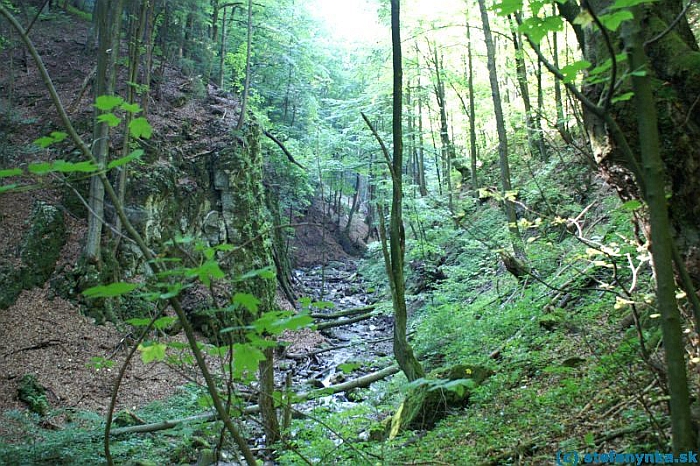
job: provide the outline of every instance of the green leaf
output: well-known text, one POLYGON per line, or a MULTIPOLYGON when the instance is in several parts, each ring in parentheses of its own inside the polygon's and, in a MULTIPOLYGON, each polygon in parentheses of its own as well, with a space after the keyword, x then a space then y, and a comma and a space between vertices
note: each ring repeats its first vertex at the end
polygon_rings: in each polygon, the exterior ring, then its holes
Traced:
POLYGON ((655 2, 657 0, 616 0, 613 4, 609 6, 609 10, 614 10, 618 9, 629 8, 642 4, 655 2))
POLYGON ((303 312, 299 314, 295 314, 290 311, 270 311, 265 313, 251 324, 260 335, 266 332, 273 335, 277 335, 281 333, 285 330, 294 330, 312 325, 314 321, 307 313, 303 312))
POLYGON ((263 353, 259 350, 249 345, 248 345, 238 343, 233 345, 234 357, 234 368, 233 375, 238 378, 242 377, 244 373, 248 373, 248 378, 254 377, 258 366, 258 363, 266 359, 263 353))
POLYGON ((154 328, 160 330, 168 327, 177 320, 177 317, 167 316, 163 316, 165 317, 158 318, 154 323, 154 328))
POLYGON ((560 71, 564 77, 563 82, 565 83, 569 83, 573 82, 576 78, 579 72, 588 68, 591 66, 591 62, 584 60, 580 60, 563 67, 560 71))
POLYGON ((630 100, 633 96, 635 92, 630 91, 614 97, 611 100, 612 104, 617 102, 630 100))
POLYGON ((189 344, 182 342, 171 341, 168 344, 169 347, 180 351, 186 350, 190 348, 189 344))
POLYGON ((205 395, 199 396, 197 399, 197 403, 199 407, 206 408, 211 408, 213 404, 213 401, 211 396, 207 394, 205 395))
POLYGON ((350 362, 352 363, 344 363, 339 365, 338 368, 341 371, 345 374, 349 374, 362 366, 362 364, 354 362, 350 362))
POLYGON ((38 163, 30 164, 28 167, 29 172, 39 175, 43 175, 52 171, 51 166, 51 164, 47 162, 42 162, 38 163))
MULTIPOLYGON (((613 62, 611 58, 608 58, 602 63, 589 71, 589 76, 585 79, 586 83, 591 84, 595 84, 609 80, 609 77, 606 72, 612 68, 612 64, 613 62)), ((618 66, 627 60, 627 54, 623 52, 615 56, 615 60, 618 66)))
POLYGON ((320 310, 327 309, 331 309, 335 307, 335 303, 328 301, 316 301, 309 304, 316 309, 320 310))
POLYGON ((7 192, 11 191, 17 188, 19 185, 15 183, 11 184, 5 185, 0 185, 0 193, 7 192))
POLYGON ((622 22, 633 19, 633 15, 630 11, 626 10, 616 11, 617 12, 601 15, 599 17, 600 21, 603 25, 603 26, 612 31, 616 31, 622 22))
POLYGON ((528 35, 534 43, 539 44, 544 37, 550 32, 560 31, 563 27, 563 21, 559 16, 546 17, 545 18, 533 17, 524 20, 517 30, 528 35))
POLYGON ((274 328, 269 332, 276 335, 281 333, 285 330, 296 330, 302 328, 310 327, 314 323, 314 319, 307 314, 298 314, 287 318, 279 320, 274 328))
POLYGON ((136 138, 140 138, 149 139, 152 135, 152 128, 147 119, 143 117, 139 117, 131 121, 129 125, 129 129, 132 136, 136 138))
POLYGON ((133 114, 138 113, 142 111, 141 107, 138 104, 134 103, 127 103, 125 102, 120 105, 121 109, 128 112, 133 114))
POLYGON ((503 0, 503 1, 494 5, 491 9, 496 12, 500 16, 506 16, 514 13, 518 11, 522 10, 523 4, 523 0, 503 0))
POLYGON ((104 368, 110 368, 116 363, 112 360, 102 357, 90 357, 90 362, 86 364, 87 367, 91 367, 98 371, 104 368))
POLYGON ((124 282, 118 282, 107 285, 101 285, 89 288, 83 291, 83 296, 91 298, 102 298, 119 296, 130 292, 139 287, 139 284, 128 283, 124 282))
POLYGON ((147 318, 133 318, 125 321, 126 323, 135 327, 145 327, 150 323, 151 319, 147 318))
POLYGON ((52 171, 56 171, 64 173, 81 172, 87 173, 97 171, 98 167, 91 162, 87 161, 75 163, 69 162, 62 160, 55 160, 52 166, 52 171))
POLYGON ((263 338, 259 336, 259 335, 255 333, 250 332, 246 334, 246 337, 252 346, 259 349, 263 349, 273 347, 275 347, 279 344, 275 340, 267 338, 263 338))
POLYGON ((54 142, 60 142, 64 140, 68 135, 67 133, 58 131, 50 132, 50 136, 53 138, 54 142))
POLYGON ((227 355, 229 348, 228 344, 225 346, 218 346, 220 347, 212 346, 208 346, 205 350, 206 353, 211 356, 218 357, 223 357, 227 355))
POLYGON ((190 235, 186 235, 188 236, 176 236, 173 240, 169 240, 164 243, 165 245, 182 244, 187 244, 191 243, 195 241, 195 237, 190 235))
POLYGON ((258 313, 258 306, 261 301, 251 294, 245 293, 236 293, 232 299, 233 303, 240 305, 246 308, 249 312, 254 313, 258 313))
POLYGON ((184 287, 183 285, 179 283, 174 283, 176 284, 169 285, 166 292, 159 295, 158 298, 164 300, 169 299, 173 297, 178 296, 184 287))
POLYGON ((103 113, 105 114, 98 115, 97 120, 100 122, 106 123, 111 127, 115 127, 119 125, 121 121, 121 119, 117 117, 112 113, 103 113))
POLYGON ((55 142, 54 138, 48 136, 44 136, 33 141, 33 144, 37 145, 42 148, 46 148, 55 142))
POLYGON ((217 262, 213 260, 208 260, 199 267, 190 270, 189 276, 197 276, 202 283, 208 286, 211 282, 212 279, 220 279, 225 277, 225 273, 221 270, 217 262))
POLYGON ((529 5, 532 12, 533 16, 537 16, 541 10, 544 6, 550 3, 550 2, 545 1, 541 0, 531 0, 529 5))
POLYGON ((620 209, 622 210, 629 211, 633 211, 638 209, 642 207, 642 202, 638 200, 634 199, 621 204, 620 209))
POLYGON ((153 343, 149 344, 140 344, 137 348, 141 353, 141 358, 143 362, 147 364, 153 361, 163 361, 165 358, 165 354, 167 346, 166 344, 158 343, 153 343))
POLYGON ((24 172, 20 169, 18 168, 12 168, 14 169, 10 169, 0 170, 0 178, 5 177, 7 177, 20 175, 24 172))
POLYGON ((106 111, 110 111, 119 105, 123 102, 122 98, 118 96, 108 95, 98 96, 95 102, 94 106, 100 110, 106 111))
MULTIPOLYGON (((593 75, 600 74, 612 68, 612 59, 608 58, 601 64, 592 69, 589 73, 593 75)), ((627 53, 620 53, 615 56, 616 63, 618 64, 627 60, 627 53)))
POLYGON ((130 154, 124 157, 117 159, 113 161, 108 164, 107 168, 110 169, 124 165, 136 159, 141 157, 145 152, 141 149, 136 149, 130 154))
POLYGON ((236 278, 235 281, 241 281, 256 277, 267 279, 272 279, 276 277, 276 274, 272 266, 267 267, 250 271, 236 278))

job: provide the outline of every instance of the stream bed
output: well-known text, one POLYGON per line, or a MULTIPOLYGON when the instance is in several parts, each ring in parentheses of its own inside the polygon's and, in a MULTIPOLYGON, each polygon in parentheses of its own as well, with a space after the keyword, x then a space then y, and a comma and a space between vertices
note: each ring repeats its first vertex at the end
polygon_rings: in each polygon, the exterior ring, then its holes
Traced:
MULTIPOLYGON (((391 364, 392 346, 391 340, 393 320, 391 316, 379 314, 375 308, 373 317, 346 325, 333 327, 319 331, 326 342, 287 354, 280 361, 281 369, 287 367, 292 373, 293 386, 296 391, 328 387, 381 369, 391 364)), ((327 265, 293 270, 299 296, 311 298, 312 302, 331 302, 333 306, 318 310, 313 309, 313 314, 322 313, 329 314, 374 304, 378 298, 374 293, 368 293, 366 287, 357 271, 357 261, 332 261, 327 265)), ((314 401, 328 404, 330 408, 345 409, 350 402, 342 392, 314 401)), ((329 321, 325 319, 316 319, 317 324, 329 321)), ((341 319, 349 319, 355 316, 341 317, 341 319)))

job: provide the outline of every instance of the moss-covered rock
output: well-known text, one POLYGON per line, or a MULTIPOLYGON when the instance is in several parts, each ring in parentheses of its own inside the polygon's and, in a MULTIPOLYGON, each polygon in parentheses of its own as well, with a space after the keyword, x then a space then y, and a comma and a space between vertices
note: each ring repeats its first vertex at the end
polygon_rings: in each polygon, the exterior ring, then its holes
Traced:
POLYGON ((485 381, 493 372, 486 367, 465 364, 461 364, 434 372, 430 378, 422 379, 414 383, 396 412, 387 423, 388 435, 392 439, 402 431, 416 429, 422 430, 431 428, 440 420, 447 416, 451 409, 467 407, 471 390, 485 381))
POLYGON ((27 235, 23 243, 20 255, 23 263, 22 276, 23 287, 28 289, 34 286, 42 285, 51 275, 54 269, 62 248, 66 240, 66 230, 62 211, 51 205, 40 201, 35 204, 30 220, 30 227, 27 235))
POLYGON ((39 200, 34 207, 29 221, 30 225, 26 236, 20 247, 19 257, 21 261, 18 266, 8 261, 0 261, 0 309, 5 309, 13 304, 22 289, 29 289, 33 287, 43 285, 53 273, 62 248, 66 240, 66 230, 62 212, 55 207, 39 200))
POLYGON ((538 318, 538 325, 545 330, 552 331, 559 327, 566 322, 567 318, 566 316, 566 312, 562 309, 557 308, 550 312, 546 313, 542 315, 538 318))

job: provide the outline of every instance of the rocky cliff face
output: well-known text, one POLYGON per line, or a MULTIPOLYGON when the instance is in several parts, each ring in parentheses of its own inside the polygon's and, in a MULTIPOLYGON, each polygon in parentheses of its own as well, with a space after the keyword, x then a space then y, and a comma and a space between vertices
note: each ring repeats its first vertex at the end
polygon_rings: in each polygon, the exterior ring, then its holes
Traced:
MULTIPOLYGON (((219 255, 223 268, 234 278, 250 271, 274 266, 272 247, 272 233, 271 216, 263 183, 263 156, 260 145, 260 129, 254 121, 246 126, 241 134, 235 134, 231 128, 209 127, 206 131, 226 130, 225 134, 217 135, 217 142, 201 142, 188 146, 187 154, 183 154, 182 146, 173 145, 146 169, 133 172, 128 190, 127 209, 131 219, 150 245, 156 249, 169 240, 179 237, 201 239, 208 246, 229 245, 235 249, 219 255)), ((254 278, 236 283, 233 291, 251 293, 259 299, 264 310, 272 307, 276 285, 273 279, 254 278)), ((132 243, 122 242, 120 249, 120 261, 128 275, 147 273, 139 251, 132 243)))
MULTIPOLYGON (((263 156, 260 144, 260 128, 253 120, 241 131, 234 130, 240 111, 238 99, 203 83, 199 77, 188 77, 175 68, 168 68, 147 116, 154 130, 154 139, 140 143, 145 153, 142 160, 129 164, 126 203, 127 214, 155 252, 169 254, 163 244, 179 236, 200 239, 210 246, 222 245, 245 246, 227 253, 222 266, 233 276, 273 265, 270 209, 277 209, 268 201, 263 185, 263 156)), ((68 187, 50 186, 25 194, 3 193, 6 202, 0 203, 0 226, 17 231, 0 250, 0 308, 10 307, 21 290, 52 283, 50 293, 81 301, 97 320, 131 317, 118 310, 103 309, 104 303, 82 301, 81 291, 87 287, 124 278, 138 280, 149 273, 140 253, 130 240, 115 237, 108 227, 103 231, 104 263, 101 268, 79 265, 81 234, 75 234, 75 224, 84 225, 88 213, 76 192, 87 198, 86 181, 77 176, 68 187)), ((50 151, 37 152, 31 141, 61 127, 50 115, 43 115, 46 109, 20 106, 21 95, 12 111, 18 115, 10 138, 1 146, 17 156, 0 158, 0 168, 11 168, 29 162, 71 157, 69 143, 55 145, 50 151), (44 120, 42 127, 31 123, 44 120)), ((92 101, 74 95, 89 70, 91 57, 87 55, 79 68, 49 61, 49 69, 64 100, 75 104, 73 118, 80 131, 89 139, 92 114, 92 101)), ((276 286, 274 280, 257 278, 236 284, 234 291, 248 292, 260 298, 262 310, 271 307, 276 286)), ((72 43, 50 40, 49 30, 37 29, 38 40, 45 42, 46 55, 58 55, 72 43)), ((17 88, 41 94, 45 92, 38 76, 33 73, 21 77, 17 88)), ((118 130, 111 140, 112 158, 121 152, 118 130)), ((106 222, 114 222, 114 210, 106 206, 106 222)), ((77 48, 70 52, 80 55, 86 52, 77 48)), ((70 26, 57 22, 57 28, 70 26)))

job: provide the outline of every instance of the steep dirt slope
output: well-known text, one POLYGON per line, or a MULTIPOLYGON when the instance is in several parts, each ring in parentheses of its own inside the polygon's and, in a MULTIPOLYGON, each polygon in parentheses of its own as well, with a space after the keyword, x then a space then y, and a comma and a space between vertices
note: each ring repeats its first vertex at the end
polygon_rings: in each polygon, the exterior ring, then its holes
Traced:
MULTIPOLYGON (((73 303, 56 296, 48 284, 21 293, 15 304, 0 312, 0 412, 24 406, 17 399, 18 384, 23 374, 36 374, 39 382, 47 388, 47 395, 52 407, 88 409, 105 412, 116 371, 126 355, 127 345, 134 337, 127 328, 118 328, 111 324, 97 326, 73 303), (90 364, 92 358, 111 358, 115 363, 114 368, 97 370, 90 364)), ((38 150, 30 144, 35 139, 61 127, 34 64, 20 47, 3 49, 0 61, 14 65, 2 68, 0 79, 1 132, 6 138, 0 145, 0 169, 21 166, 51 157, 64 157, 73 149, 67 144, 56 156, 38 150)), ((89 24, 75 17, 57 13, 34 24, 31 36, 43 58, 63 103, 68 107, 76 126, 86 140, 90 140, 91 90, 89 85, 79 100, 81 90, 94 65, 93 55, 86 48, 89 36, 89 24)), ((172 138, 214 146, 223 144, 223 135, 209 127, 212 121, 231 124, 235 113, 235 101, 220 98, 210 105, 228 106, 228 117, 200 111, 205 94, 193 97, 193 80, 171 67, 166 67, 166 80, 160 90, 161 100, 153 100, 149 119, 163 141, 172 138), (181 137, 187 121, 187 138, 181 137)), ((55 274, 73 267, 79 256, 86 226, 86 218, 75 215, 61 206, 62 190, 50 186, 46 184, 23 192, 0 194, 0 258, 6 263, 19 262, 18 253, 26 237, 32 207, 39 200, 62 209, 68 237, 57 262, 55 274)), ((128 369, 119 398, 119 408, 140 406, 170 394, 187 380, 180 372, 163 364, 144 366, 137 357, 128 369)), ((188 150, 190 142, 178 146, 183 152, 188 150)), ((125 80, 120 78, 122 90, 125 80)))

